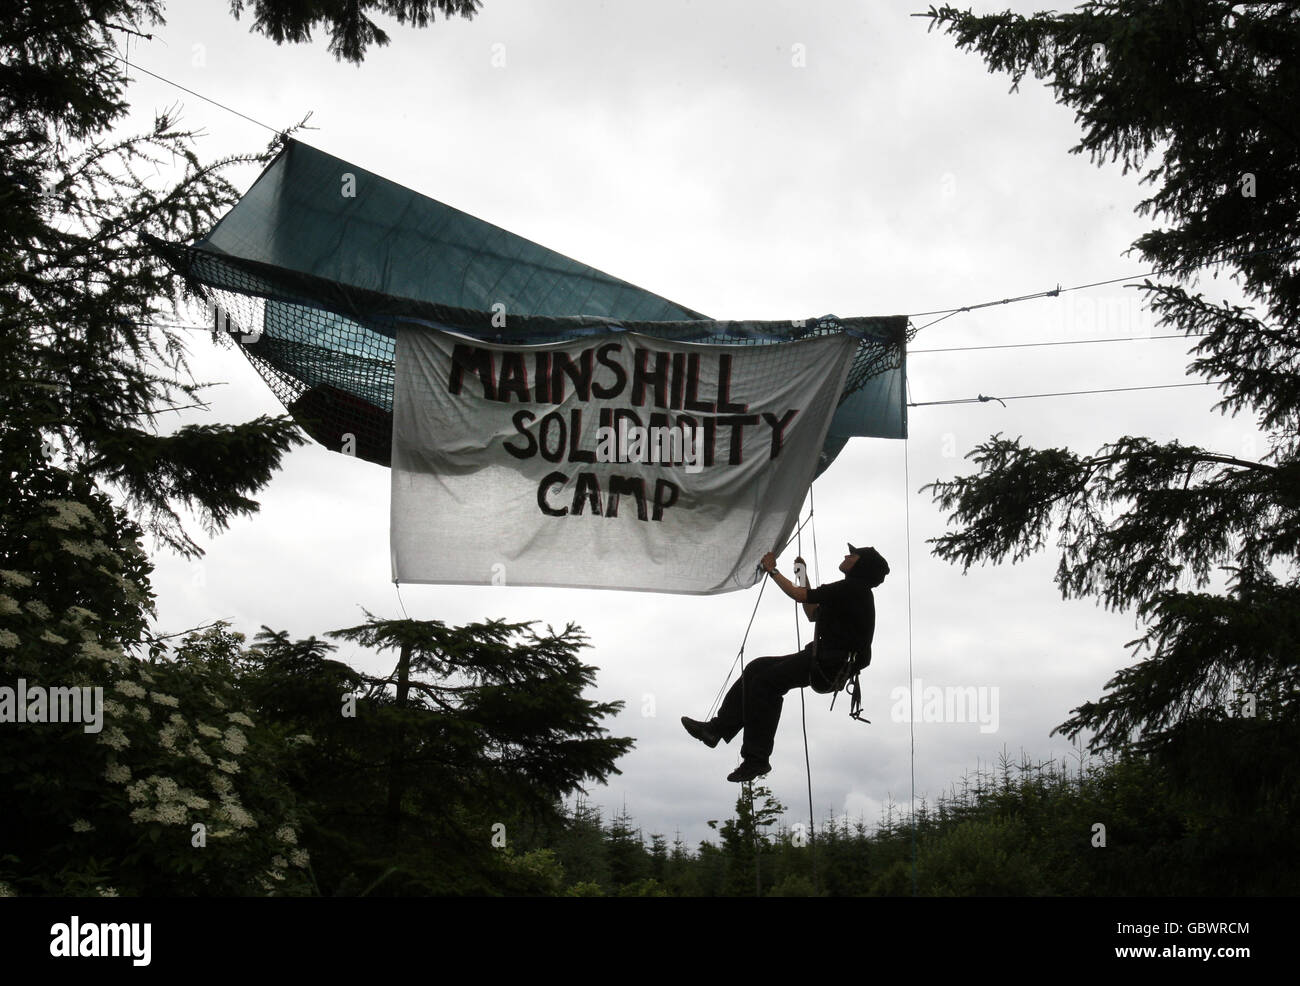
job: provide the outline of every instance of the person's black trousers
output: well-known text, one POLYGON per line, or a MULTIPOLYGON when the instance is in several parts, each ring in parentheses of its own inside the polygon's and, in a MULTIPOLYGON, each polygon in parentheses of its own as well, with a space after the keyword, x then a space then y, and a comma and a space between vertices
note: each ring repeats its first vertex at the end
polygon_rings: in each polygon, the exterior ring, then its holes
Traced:
POLYGON ((802 651, 788 656, 758 658, 746 665, 742 677, 729 690, 711 726, 728 743, 743 729, 744 735, 741 751, 743 758, 767 761, 773 749, 775 736, 783 705, 783 695, 791 689, 809 686, 815 645, 811 641, 802 651))

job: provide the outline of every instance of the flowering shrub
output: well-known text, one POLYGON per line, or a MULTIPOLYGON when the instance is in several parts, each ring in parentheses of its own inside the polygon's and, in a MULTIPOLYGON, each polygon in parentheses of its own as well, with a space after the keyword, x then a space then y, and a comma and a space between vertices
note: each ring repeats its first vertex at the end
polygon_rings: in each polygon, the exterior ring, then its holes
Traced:
MULTIPOLYGON (((291 790, 282 782, 278 743, 242 710, 233 682, 215 667, 136 657, 146 641, 145 618, 151 611, 150 566, 139 543, 140 531, 109 500, 71 472, 48 467, 8 500, 0 529, 0 686, 11 689, 82 688, 102 696, 99 722, 17 722, 16 695, 0 726, 0 785, 7 809, 0 821, 0 884, 8 894, 135 895, 285 894, 310 892, 309 855, 296 845, 299 828, 291 790)), ((94 704, 82 706, 82 720, 91 717, 94 704)))

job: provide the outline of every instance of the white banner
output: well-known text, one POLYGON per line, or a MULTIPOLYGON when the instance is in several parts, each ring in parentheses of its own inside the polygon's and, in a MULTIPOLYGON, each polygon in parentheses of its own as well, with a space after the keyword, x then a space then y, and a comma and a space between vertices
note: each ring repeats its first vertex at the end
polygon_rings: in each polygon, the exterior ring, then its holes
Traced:
POLYGON ((778 547, 794 528, 858 340, 843 333, 781 344, 725 346, 681 343, 619 330, 546 345, 512 346, 484 342, 423 326, 405 325, 397 333, 392 458, 391 543, 394 579, 400 582, 556 586, 709 594, 750 587, 761 555, 778 547))

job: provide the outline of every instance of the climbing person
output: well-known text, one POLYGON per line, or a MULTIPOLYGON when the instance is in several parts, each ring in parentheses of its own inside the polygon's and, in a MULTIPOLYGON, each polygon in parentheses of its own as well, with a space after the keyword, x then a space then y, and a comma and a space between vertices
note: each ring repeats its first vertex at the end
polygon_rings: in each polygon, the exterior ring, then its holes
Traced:
POLYGON ((759 563, 788 597, 803 605, 807 618, 817 624, 813 640, 797 654, 759 658, 747 664, 740 679, 730 688, 715 717, 705 722, 683 716, 680 720, 688 733, 712 749, 721 740, 729 742, 743 730, 742 763, 726 780, 744 783, 771 771, 769 761, 786 691, 807 685, 822 693, 837 691, 847 677, 870 664, 875 623, 874 590, 890 571, 887 562, 873 547, 859 548, 851 544, 839 568, 846 578, 814 588, 795 585, 777 570, 775 554, 768 552, 759 563))

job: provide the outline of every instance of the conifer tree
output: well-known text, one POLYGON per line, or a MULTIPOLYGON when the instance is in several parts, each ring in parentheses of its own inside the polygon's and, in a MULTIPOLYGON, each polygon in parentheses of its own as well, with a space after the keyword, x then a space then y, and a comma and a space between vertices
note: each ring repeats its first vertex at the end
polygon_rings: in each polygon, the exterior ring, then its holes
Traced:
MULTIPOLYGON (((235 164, 266 164, 278 149, 280 136, 266 150, 203 163, 193 149, 193 133, 177 126, 177 111, 157 112, 152 130, 133 136, 114 131, 128 113, 126 69, 115 55, 123 39, 148 39, 165 14, 160 0, 54 0, 15 5, 0 22, 0 322, 0 442, 10 451, 36 437, 46 459, 59 459, 98 482, 116 485, 147 532, 188 557, 200 552, 182 525, 181 511, 193 511, 211 532, 258 508, 251 495, 266 486, 285 452, 305 439, 288 417, 262 418, 236 425, 190 425, 168 432, 169 413, 202 404, 205 387, 187 372, 185 340, 172 328, 175 275, 150 239, 186 244, 207 232, 239 196, 225 175, 235 164)), ((327 27, 336 56, 360 63, 369 45, 385 45, 389 38, 367 16, 378 10, 421 28, 437 14, 473 16, 479 0, 367 0, 350 4, 236 0, 233 15, 251 7, 254 29, 281 43, 308 41, 314 25, 327 27)), ((5 478, 16 485, 31 478, 10 472, 5 478)), ((15 450, 5 461, 15 463, 24 456, 15 450)))
POLYGON ((1300 227, 1300 128, 1294 112, 1300 93, 1300 8, 1291 3, 1259 2, 1103 0, 1063 13, 977 15, 948 6, 929 8, 930 25, 951 34, 959 48, 980 53, 991 71, 1010 74, 1013 91, 1030 74, 1051 86, 1059 102, 1074 109, 1083 137, 1073 151, 1139 171, 1152 190, 1137 210, 1158 225, 1135 242, 1131 252, 1166 274, 1141 286, 1159 322, 1196 340, 1190 374, 1219 382, 1221 413, 1251 413, 1268 437, 1268 450, 1254 455, 1126 435, 1087 455, 1064 448, 1036 449, 996 434, 969 453, 979 473, 925 486, 961 527, 933 541, 935 555, 968 568, 976 561, 1019 560, 1042 548, 1056 528, 1061 556, 1056 580, 1064 597, 1098 596, 1109 608, 1135 607, 1147 630, 1133 645, 1146 656, 1115 674, 1102 697, 1078 707, 1059 730, 1072 738, 1087 733, 1093 748, 1156 752, 1205 782, 1208 761, 1217 761, 1223 791, 1234 776, 1256 795, 1279 784, 1296 793, 1297 694, 1300 683, 1300 588, 1295 579, 1300 541, 1300 227), (1206 270, 1230 274, 1248 302, 1216 301, 1196 288, 1206 270), (1218 568, 1230 573, 1226 592, 1204 591, 1218 568))
POLYGON ((370 45, 385 46, 390 38, 369 16, 369 12, 380 12, 397 20, 399 24, 426 27, 438 15, 471 18, 481 6, 481 0, 354 0, 346 4, 334 0, 231 0, 231 10, 238 18, 246 6, 252 9, 255 29, 279 43, 310 41, 312 28, 324 25, 330 32, 329 50, 338 59, 360 64, 370 45))

